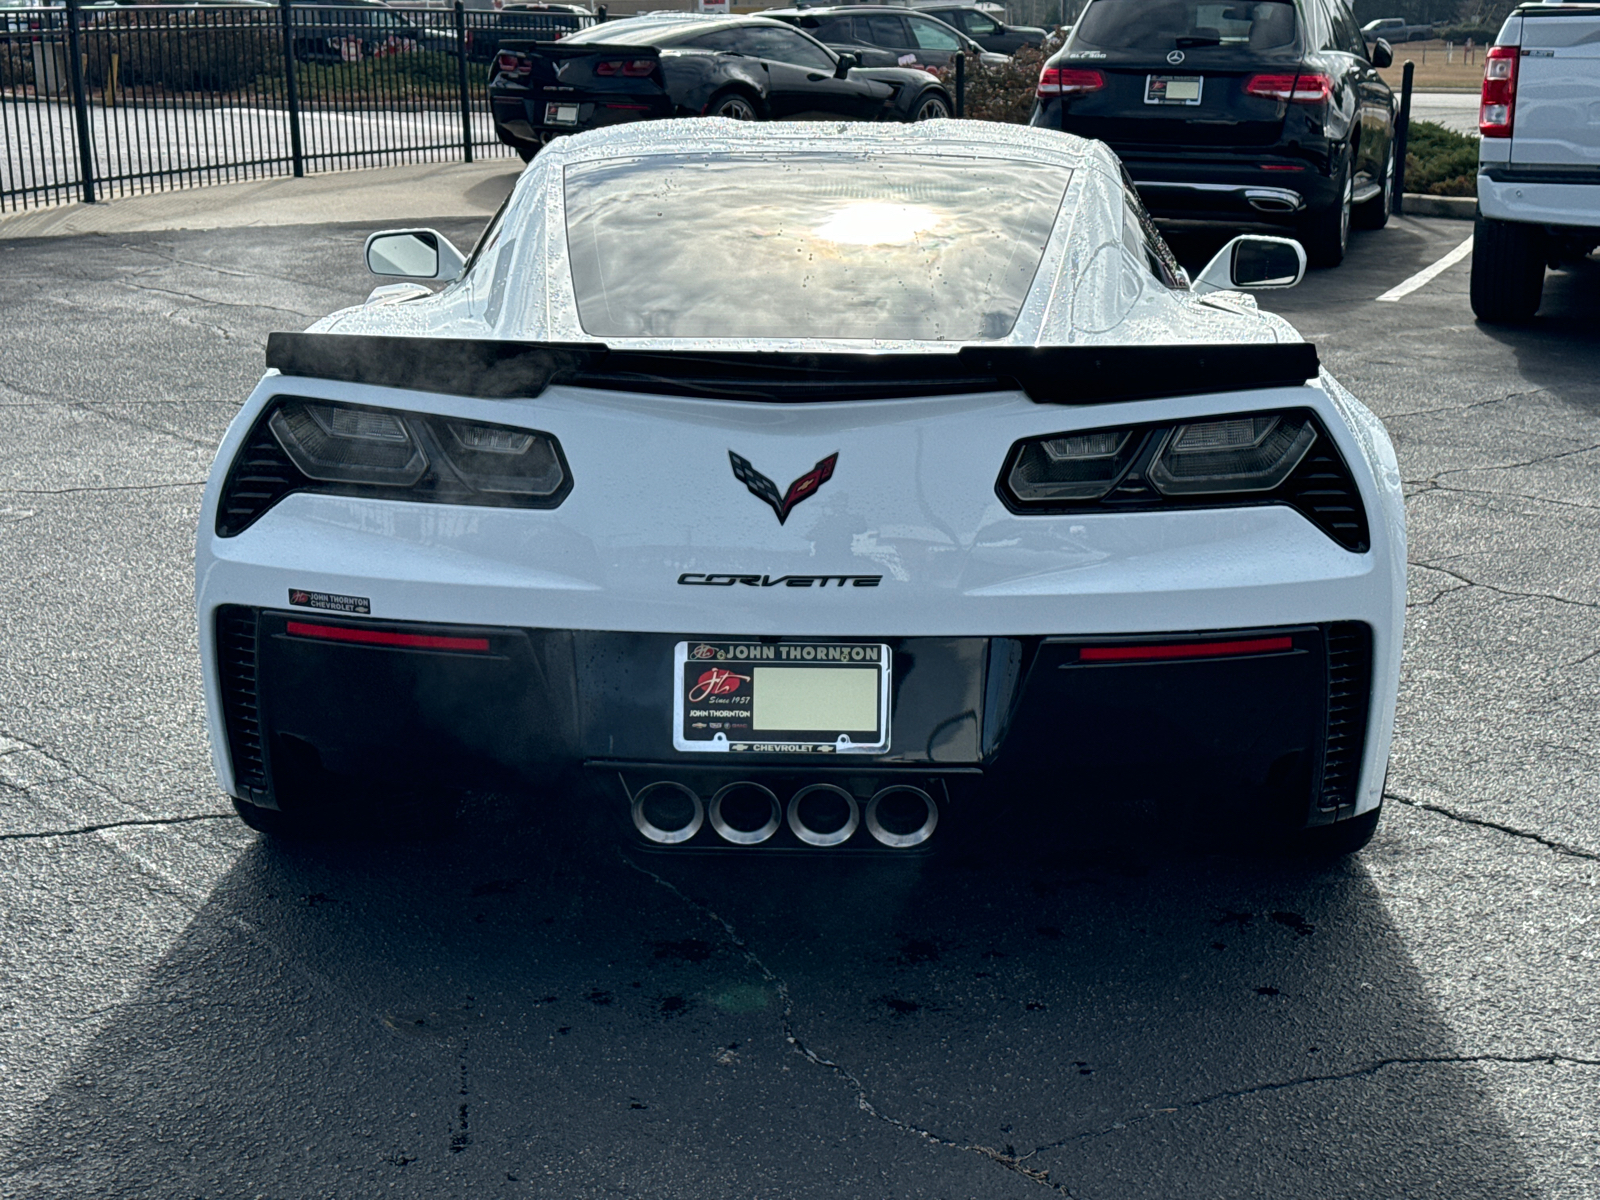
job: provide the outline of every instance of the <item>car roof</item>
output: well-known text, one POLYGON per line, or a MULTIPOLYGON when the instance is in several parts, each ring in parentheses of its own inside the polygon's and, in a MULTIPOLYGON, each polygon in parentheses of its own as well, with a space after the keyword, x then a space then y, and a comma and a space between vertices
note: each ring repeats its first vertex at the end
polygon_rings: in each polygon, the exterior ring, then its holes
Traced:
POLYGON ((698 33, 708 27, 731 28, 772 26, 790 28, 785 23, 758 16, 738 16, 730 17, 695 14, 682 14, 674 18, 632 17, 592 25, 563 39, 563 44, 587 45, 592 44, 651 45, 661 40, 698 33))

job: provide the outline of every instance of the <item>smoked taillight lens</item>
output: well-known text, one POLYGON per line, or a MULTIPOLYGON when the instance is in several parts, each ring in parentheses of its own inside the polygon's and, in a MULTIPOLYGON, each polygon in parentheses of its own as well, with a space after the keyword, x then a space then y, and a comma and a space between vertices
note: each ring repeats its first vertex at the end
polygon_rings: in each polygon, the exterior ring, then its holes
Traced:
POLYGON ((1480 107, 1480 134, 1484 137, 1509 138, 1512 134, 1519 47, 1498 45, 1491 48, 1486 56, 1480 107))
POLYGON ((523 76, 531 73, 531 61, 522 55, 507 51, 501 51, 495 57, 495 68, 498 73, 513 76, 523 76))
POLYGON ((1245 83, 1244 90, 1249 95, 1293 103, 1310 104, 1324 102, 1331 97, 1333 83, 1329 76, 1321 74, 1259 74, 1250 77, 1245 83))
POLYGON ((1048 98, 1057 96, 1086 93, 1102 89, 1106 83, 1101 72, 1094 70, 1046 66, 1042 71, 1037 86, 1036 93, 1039 98, 1048 98))
POLYGON ((636 60, 606 60, 596 64, 595 73, 600 76, 620 76, 630 78, 640 78, 647 77, 652 73, 656 59, 638 59, 636 60))

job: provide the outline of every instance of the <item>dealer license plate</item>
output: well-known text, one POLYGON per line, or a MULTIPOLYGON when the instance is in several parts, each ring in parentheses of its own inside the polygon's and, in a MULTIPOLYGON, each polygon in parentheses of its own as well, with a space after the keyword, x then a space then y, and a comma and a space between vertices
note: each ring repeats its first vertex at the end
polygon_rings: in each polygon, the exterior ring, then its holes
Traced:
POLYGON ((545 110, 545 125, 576 125, 579 115, 579 104, 547 103, 545 110))
POLYGON ((878 643, 707 641, 677 643, 675 654, 674 746, 678 751, 768 753, 884 753, 890 746, 890 648, 878 643))
POLYGON ((1203 76, 1184 76, 1150 75, 1147 79, 1145 104, 1198 106, 1201 102, 1203 86, 1203 76))

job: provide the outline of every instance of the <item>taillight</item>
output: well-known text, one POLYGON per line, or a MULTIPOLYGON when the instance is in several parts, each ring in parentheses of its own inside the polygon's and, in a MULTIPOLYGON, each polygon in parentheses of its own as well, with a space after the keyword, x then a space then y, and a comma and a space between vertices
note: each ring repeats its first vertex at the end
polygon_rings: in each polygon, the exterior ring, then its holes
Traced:
POLYGON ((516 76, 531 74, 531 61, 522 55, 506 51, 501 51, 495 57, 495 68, 498 73, 516 76))
POLYGON ((1480 133, 1483 137, 1506 138, 1512 136, 1517 66, 1520 51, 1518 46, 1495 45, 1486 56, 1480 108, 1480 133))
POLYGON ((1287 102, 1309 104, 1324 102, 1331 97, 1333 84, 1329 76, 1321 74, 1263 74, 1250 77, 1245 84, 1244 91, 1249 95, 1287 102))
POLYGON ((1042 71, 1037 86, 1036 93, 1039 98, 1084 93, 1100 90, 1106 85, 1101 72, 1095 70, 1046 66, 1042 71))
POLYGON ((653 71, 656 59, 638 59, 636 60, 608 60, 600 62, 595 69, 595 73, 600 76, 614 76, 619 75, 630 78, 648 77, 653 71))

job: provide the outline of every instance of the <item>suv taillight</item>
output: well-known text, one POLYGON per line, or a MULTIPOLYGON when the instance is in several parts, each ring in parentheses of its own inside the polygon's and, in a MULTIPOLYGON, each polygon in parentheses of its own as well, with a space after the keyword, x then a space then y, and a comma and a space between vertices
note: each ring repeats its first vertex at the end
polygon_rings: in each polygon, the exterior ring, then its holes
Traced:
POLYGON ((1520 51, 1518 46, 1495 45, 1486 56, 1480 108, 1480 134, 1484 137, 1507 138, 1512 135, 1517 66, 1520 51))
POLYGON ((1037 97, 1044 99, 1056 96, 1086 93, 1102 89, 1106 84, 1100 71, 1075 68, 1052 67, 1047 66, 1041 72, 1036 91, 1037 97))
POLYGON ((1320 74, 1262 74, 1251 76, 1245 83, 1244 90, 1248 95, 1288 102, 1306 104, 1320 103, 1329 99, 1332 91, 1332 80, 1329 76, 1320 74))

